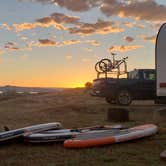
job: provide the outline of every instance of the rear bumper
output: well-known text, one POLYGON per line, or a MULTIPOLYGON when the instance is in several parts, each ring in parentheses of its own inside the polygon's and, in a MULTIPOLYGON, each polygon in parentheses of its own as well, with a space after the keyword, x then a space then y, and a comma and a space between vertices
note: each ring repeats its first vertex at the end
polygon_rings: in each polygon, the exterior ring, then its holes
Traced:
POLYGON ((109 89, 103 89, 105 88, 101 89, 91 89, 89 92, 89 93, 91 96, 102 97, 108 97, 115 98, 116 95, 114 91, 110 91, 109 89))

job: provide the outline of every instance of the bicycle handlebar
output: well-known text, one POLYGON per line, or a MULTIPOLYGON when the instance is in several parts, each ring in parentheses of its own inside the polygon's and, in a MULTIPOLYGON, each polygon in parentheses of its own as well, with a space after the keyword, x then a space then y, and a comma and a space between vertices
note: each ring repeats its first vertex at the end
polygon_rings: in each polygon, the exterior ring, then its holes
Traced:
POLYGON ((128 59, 128 55, 127 57, 124 57, 123 60, 124 60, 128 59))

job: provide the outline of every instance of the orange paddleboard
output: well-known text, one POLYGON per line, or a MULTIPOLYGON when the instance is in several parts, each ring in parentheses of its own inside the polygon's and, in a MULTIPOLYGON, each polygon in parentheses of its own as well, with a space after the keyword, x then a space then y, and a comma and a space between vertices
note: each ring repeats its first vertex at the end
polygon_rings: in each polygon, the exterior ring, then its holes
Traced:
POLYGON ((81 148, 98 146, 116 143, 121 142, 123 142, 140 138, 153 135, 154 134, 157 132, 158 128, 156 125, 152 124, 144 124, 146 125, 142 125, 127 129, 119 130, 121 129, 111 130, 107 130, 95 132, 87 132, 76 135, 75 138, 67 140, 64 143, 64 147, 69 148, 81 148))

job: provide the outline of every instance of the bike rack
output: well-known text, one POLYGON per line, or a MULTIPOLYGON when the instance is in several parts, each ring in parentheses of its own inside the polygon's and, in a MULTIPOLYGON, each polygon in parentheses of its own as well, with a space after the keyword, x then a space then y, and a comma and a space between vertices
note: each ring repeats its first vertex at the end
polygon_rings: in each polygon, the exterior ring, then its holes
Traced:
POLYGON ((127 64, 126 59, 128 59, 128 57, 123 58, 120 60, 115 60, 115 57, 113 56, 117 55, 115 53, 111 53, 113 57, 111 61, 111 59, 101 59, 100 61, 95 64, 95 69, 97 73, 97 78, 99 78, 101 77, 99 76, 104 74, 105 78, 108 78, 108 74, 111 74, 116 75, 117 78, 119 78, 121 74, 122 75, 127 74, 127 64), (123 64, 123 70, 121 70, 122 66, 123 64))

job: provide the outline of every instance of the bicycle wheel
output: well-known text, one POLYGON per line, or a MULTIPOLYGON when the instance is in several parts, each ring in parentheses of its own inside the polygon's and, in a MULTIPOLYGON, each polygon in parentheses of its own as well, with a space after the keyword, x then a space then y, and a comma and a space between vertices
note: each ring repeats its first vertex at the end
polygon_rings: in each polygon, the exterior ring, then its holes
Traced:
POLYGON ((99 67, 101 71, 106 72, 110 71, 112 68, 112 63, 110 59, 102 59, 99 63, 99 67))
POLYGON ((101 73, 99 72, 103 72, 100 68, 99 63, 101 62, 97 62, 95 65, 95 68, 96 72, 101 73))

